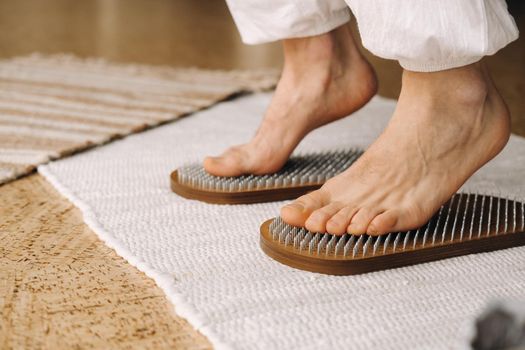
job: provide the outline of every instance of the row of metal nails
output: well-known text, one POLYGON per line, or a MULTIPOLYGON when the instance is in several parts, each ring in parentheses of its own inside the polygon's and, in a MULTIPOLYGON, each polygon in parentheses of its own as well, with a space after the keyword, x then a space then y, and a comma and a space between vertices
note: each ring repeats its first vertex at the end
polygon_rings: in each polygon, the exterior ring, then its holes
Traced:
POLYGON ((511 233, 525 230, 525 202, 518 202, 507 198, 503 199, 498 197, 474 194, 455 194, 448 204, 443 205, 427 224, 416 230, 405 232, 396 232, 376 237, 365 235, 356 236, 347 234, 340 236, 331 235, 326 233, 316 233, 286 224, 280 217, 273 220, 270 226, 270 231, 273 239, 287 246, 292 246, 296 249, 313 254, 321 254, 339 256, 364 257, 370 252, 373 256, 377 254, 386 254, 390 247, 392 252, 404 251, 410 248, 415 249, 419 242, 421 248, 454 241, 461 241, 474 238, 479 238, 493 234, 511 233), (503 228, 501 227, 500 216, 504 212, 503 228), (379 249, 382 244, 383 250, 379 249), (470 222, 466 219, 470 217, 470 222))
POLYGON ((333 151, 292 157, 279 172, 273 174, 263 175, 249 175, 234 177, 222 177, 214 176, 206 172, 204 168, 199 164, 192 164, 178 168, 178 180, 181 184, 195 188, 205 190, 222 191, 229 192, 300 186, 312 184, 322 184, 327 180, 343 171, 351 165, 363 152, 357 149, 351 149, 342 151, 333 151))

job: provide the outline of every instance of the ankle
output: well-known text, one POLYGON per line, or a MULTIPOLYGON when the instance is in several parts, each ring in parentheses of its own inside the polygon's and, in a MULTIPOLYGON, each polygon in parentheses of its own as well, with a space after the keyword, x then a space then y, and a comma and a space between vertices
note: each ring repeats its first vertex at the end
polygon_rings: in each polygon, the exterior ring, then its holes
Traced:
POLYGON ((359 53, 359 51, 351 33, 350 29, 347 25, 343 25, 329 32, 313 36, 307 37, 286 39, 282 41, 285 61, 296 64, 319 62, 329 62, 334 59, 342 61, 359 53))
POLYGON ((456 140, 463 140, 467 142, 473 142, 484 135, 484 149, 492 156, 496 155, 505 145, 510 135, 510 115, 505 102, 494 85, 486 68, 483 63, 478 63, 463 67, 439 72, 427 73, 404 71, 403 76, 403 86, 399 101, 411 108, 418 104, 423 112, 417 113, 416 118, 420 121, 427 121, 430 125, 449 130, 452 126, 455 133, 450 133, 456 140))
POLYGON ((405 89, 419 95, 433 100, 437 99, 465 107, 476 106, 483 104, 493 86, 487 71, 480 62, 466 66, 443 71, 427 73, 407 71, 403 72, 402 84, 405 89))
POLYGON ((334 36, 332 32, 331 32, 309 37, 287 39, 282 41, 285 64, 290 64, 294 66, 299 66, 319 62, 328 62, 332 59, 336 44, 334 36))
POLYGON ((317 80, 318 83, 328 83, 336 77, 343 75, 346 70, 357 60, 364 60, 359 51, 348 27, 343 25, 327 33, 311 37, 288 39, 283 41, 284 57, 284 67, 283 74, 286 74, 294 80, 301 83, 304 78, 311 78, 317 80))

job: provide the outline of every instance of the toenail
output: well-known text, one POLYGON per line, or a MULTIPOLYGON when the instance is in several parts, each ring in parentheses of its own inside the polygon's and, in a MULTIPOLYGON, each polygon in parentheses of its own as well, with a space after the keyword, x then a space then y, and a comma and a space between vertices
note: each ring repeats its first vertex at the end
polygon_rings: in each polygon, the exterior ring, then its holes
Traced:
POLYGON ((319 213, 314 213, 314 214, 309 217, 311 218, 309 218, 311 222, 320 222, 324 220, 324 218, 323 214, 319 213))
POLYGON ((379 233, 376 227, 369 227, 367 231, 369 235, 378 235, 379 233))
POLYGON ((348 226, 348 230, 347 230, 349 234, 356 234, 353 232, 356 232, 358 227, 357 228, 357 224, 352 223, 348 226))
POLYGON ((292 204, 288 204, 287 207, 303 212, 304 210, 304 206, 298 203, 290 203, 292 204))
POLYGON ((315 225, 317 224, 317 220, 313 219, 311 217, 307 219, 306 220, 304 224, 306 226, 310 226, 315 225))
POLYGON ((327 224, 334 225, 338 225, 339 223, 338 221, 332 218, 327 222, 327 224))

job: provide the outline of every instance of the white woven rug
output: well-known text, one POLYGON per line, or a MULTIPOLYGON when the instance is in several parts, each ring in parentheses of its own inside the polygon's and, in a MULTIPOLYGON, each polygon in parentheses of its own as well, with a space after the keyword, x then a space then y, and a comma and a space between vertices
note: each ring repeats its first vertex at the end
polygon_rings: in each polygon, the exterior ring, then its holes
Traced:
MULTIPOLYGON (((382 272, 346 277, 325 276, 291 269, 266 257, 258 248, 259 226, 263 220, 276 215, 282 203, 232 206, 209 205, 182 199, 169 191, 169 171, 190 160, 197 160, 208 154, 217 154, 229 145, 247 140, 252 135, 269 100, 269 95, 259 94, 223 103, 186 119, 126 138, 103 147, 40 167, 39 171, 83 211, 86 221, 103 240, 131 263, 155 279, 174 304, 177 312, 208 337, 216 348, 255 349, 455 349, 468 347, 472 331, 472 321, 489 300, 500 297, 520 298, 525 296, 525 247, 446 260, 382 272)), ((308 136, 300 146, 302 151, 369 144, 379 133, 394 109, 394 101, 377 98, 353 117, 322 128, 308 136)), ((525 139, 513 137, 505 151, 471 180, 468 187, 513 196, 525 189, 525 139)))

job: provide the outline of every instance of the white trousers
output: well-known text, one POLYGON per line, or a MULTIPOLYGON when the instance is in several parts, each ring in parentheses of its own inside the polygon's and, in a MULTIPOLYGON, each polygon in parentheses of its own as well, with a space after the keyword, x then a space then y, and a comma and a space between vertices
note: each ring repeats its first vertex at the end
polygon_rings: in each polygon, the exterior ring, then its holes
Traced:
POLYGON ((493 54, 518 37, 518 30, 513 18, 508 12, 505 0, 226 0, 244 42, 248 44, 256 44, 284 39, 317 35, 327 32, 349 21, 350 17, 349 6, 357 20, 363 44, 368 50, 379 57, 398 60, 403 68, 414 71, 428 72, 448 69, 474 63, 484 56, 493 54))

